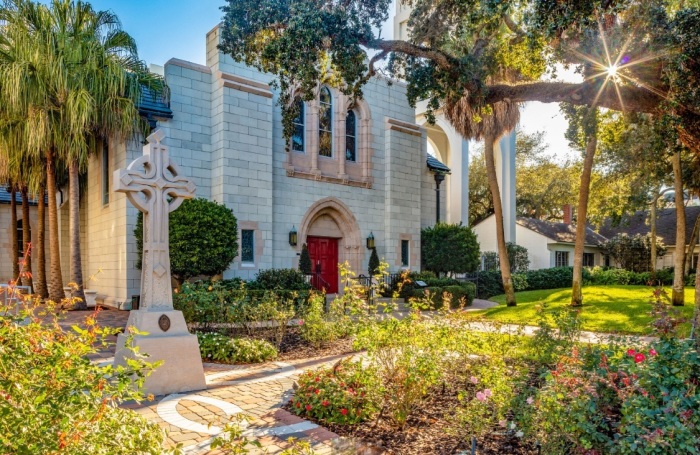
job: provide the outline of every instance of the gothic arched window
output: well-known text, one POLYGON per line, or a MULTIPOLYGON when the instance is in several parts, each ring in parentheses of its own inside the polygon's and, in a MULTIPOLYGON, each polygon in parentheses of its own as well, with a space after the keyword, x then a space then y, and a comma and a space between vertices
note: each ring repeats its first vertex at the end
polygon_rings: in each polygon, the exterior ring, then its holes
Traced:
POLYGON ((355 162, 357 159, 357 125, 356 116, 353 110, 348 110, 346 118, 346 134, 345 149, 346 161, 350 161, 355 162))
POLYGON ((320 92, 319 101, 319 156, 332 157, 332 100, 330 91, 327 87, 323 87, 320 92))
POLYGON ((291 139, 292 143, 292 151, 305 152, 305 107, 304 102, 298 98, 295 101, 297 112, 297 116, 293 119, 294 132, 291 139))

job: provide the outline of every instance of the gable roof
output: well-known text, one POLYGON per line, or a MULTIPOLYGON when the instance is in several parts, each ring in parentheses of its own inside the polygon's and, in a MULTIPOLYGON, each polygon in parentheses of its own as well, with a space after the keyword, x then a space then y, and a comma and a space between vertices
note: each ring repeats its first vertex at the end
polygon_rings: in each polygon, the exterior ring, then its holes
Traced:
MULTIPOLYGON (((644 235, 650 233, 650 227, 648 223, 649 212, 645 211, 638 211, 633 214, 623 218, 619 226, 613 226, 608 218, 600 229, 600 233, 606 237, 611 238, 618 234, 623 233, 632 236, 639 234, 644 235)), ((657 237, 660 240, 666 245, 675 245, 677 218, 675 208, 668 208, 657 211, 657 219, 656 223, 657 237)), ((686 242, 689 243, 695 223, 700 213, 700 206, 691 206, 685 208, 686 220, 686 242)))
MULTIPOLYGON (((554 241, 562 243, 575 243, 576 233, 576 226, 572 224, 562 223, 558 223, 526 217, 517 217, 516 222, 517 224, 540 234, 554 241)), ((604 236, 597 233, 589 227, 586 227, 585 244, 598 246, 607 240, 604 236)))

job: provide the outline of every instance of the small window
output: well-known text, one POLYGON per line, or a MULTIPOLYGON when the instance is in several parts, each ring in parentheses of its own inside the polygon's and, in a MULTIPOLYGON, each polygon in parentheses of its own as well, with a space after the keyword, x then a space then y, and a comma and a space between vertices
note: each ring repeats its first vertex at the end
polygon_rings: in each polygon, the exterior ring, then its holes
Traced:
POLYGON ((357 147, 356 140, 356 117, 355 112, 351 110, 347 112, 346 123, 346 161, 356 162, 356 151, 357 147))
POLYGON ((606 267, 610 267, 611 261, 610 255, 605 255, 604 258, 604 266, 606 267))
POLYGON ((292 138, 292 150, 298 152, 305 152, 305 107, 304 102, 300 99, 296 99, 297 116, 293 119, 294 132, 292 138))
POLYGON ((244 263, 255 263, 255 252, 254 230, 242 230, 241 241, 241 261, 244 263))
POLYGON ((321 89, 319 100, 319 156, 332 157, 332 100, 330 91, 326 86, 321 89))
POLYGON ((401 240, 401 264, 404 268, 409 266, 409 240, 401 240))
POLYGON ((555 254, 555 267, 565 267, 569 266, 569 252, 567 251, 556 251, 555 254))
POLYGON ((595 265, 594 262, 594 253, 583 253, 583 266, 586 267, 592 267, 595 265))
POLYGON ((109 202, 109 150, 108 143, 106 140, 103 142, 102 155, 102 201, 103 205, 107 205, 109 202))

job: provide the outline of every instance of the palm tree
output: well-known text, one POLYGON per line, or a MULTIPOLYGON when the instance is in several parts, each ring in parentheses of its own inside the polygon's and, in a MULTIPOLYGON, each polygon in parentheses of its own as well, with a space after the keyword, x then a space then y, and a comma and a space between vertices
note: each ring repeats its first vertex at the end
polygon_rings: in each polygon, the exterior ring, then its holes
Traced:
POLYGON ((672 304, 675 306, 684 306, 684 268, 685 262, 686 232, 686 222, 681 162, 681 155, 680 151, 675 151, 671 158, 673 168, 676 212, 676 245, 674 253, 674 277, 672 289, 672 304))
POLYGON ((495 104, 491 112, 485 115, 474 112, 466 97, 464 97, 456 101, 446 103, 445 112, 446 116, 451 123, 463 137, 471 139, 484 140, 485 144, 485 160, 489 187, 493 201, 500 268, 507 306, 516 306, 515 294, 505 239, 504 229, 503 210, 495 166, 494 145, 503 135, 516 127, 519 120, 519 105, 511 102, 500 102, 495 104))
POLYGON ((14 58, 4 73, 7 77, 7 100, 17 112, 26 114, 33 127, 28 129, 29 143, 46 153, 47 185, 49 196, 49 229, 52 261, 51 295, 59 284, 60 272, 54 275, 54 261, 59 256, 53 254, 54 241, 58 236, 56 209, 54 198, 57 166, 65 165, 68 171, 69 191, 70 280, 79 286, 74 295, 83 301, 76 307, 85 308, 84 301, 79 218, 79 176, 86 168, 90 156, 95 153, 100 142, 108 138, 122 141, 134 135, 144 123, 140 121, 137 105, 144 86, 157 95, 166 90, 162 78, 149 73, 144 63, 138 60, 134 39, 122 30, 118 18, 111 12, 93 10, 89 4, 70 0, 53 0, 47 7, 28 0, 7 0, 0 14, 0 19, 5 21, 9 37, 5 44, 14 58))

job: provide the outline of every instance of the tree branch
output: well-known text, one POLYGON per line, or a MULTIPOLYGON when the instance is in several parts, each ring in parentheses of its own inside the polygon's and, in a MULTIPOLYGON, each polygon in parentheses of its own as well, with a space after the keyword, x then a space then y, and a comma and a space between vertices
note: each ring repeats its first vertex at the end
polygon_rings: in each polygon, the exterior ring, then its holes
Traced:
POLYGON ((359 43, 369 48, 381 50, 387 52, 397 52, 416 57, 426 58, 433 61, 444 70, 453 70, 458 63, 454 58, 441 51, 422 46, 412 44, 406 41, 400 40, 388 40, 374 39, 359 43))
POLYGON ((656 112, 661 101, 661 97, 641 87, 625 86, 619 87, 620 97, 612 83, 608 83, 598 97, 599 86, 595 83, 587 82, 581 83, 545 82, 540 81, 515 85, 499 84, 488 86, 484 101, 487 105, 506 100, 513 102, 540 101, 545 103, 562 102, 578 105, 594 105, 620 111, 630 111, 650 113, 656 112))

